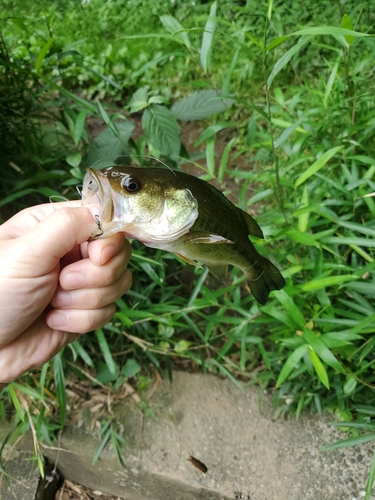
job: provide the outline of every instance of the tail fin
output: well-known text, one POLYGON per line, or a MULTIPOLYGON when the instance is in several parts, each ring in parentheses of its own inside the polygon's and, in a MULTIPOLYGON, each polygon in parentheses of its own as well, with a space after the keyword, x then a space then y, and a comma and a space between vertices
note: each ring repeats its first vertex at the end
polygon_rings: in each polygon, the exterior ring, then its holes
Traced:
POLYGON ((263 272, 254 280, 254 274, 249 272, 250 273, 245 273, 251 291, 254 297, 260 304, 265 305, 267 301, 269 293, 274 290, 279 290, 285 286, 285 281, 283 277, 277 268, 267 259, 263 258, 263 262, 262 263, 264 266, 263 272))

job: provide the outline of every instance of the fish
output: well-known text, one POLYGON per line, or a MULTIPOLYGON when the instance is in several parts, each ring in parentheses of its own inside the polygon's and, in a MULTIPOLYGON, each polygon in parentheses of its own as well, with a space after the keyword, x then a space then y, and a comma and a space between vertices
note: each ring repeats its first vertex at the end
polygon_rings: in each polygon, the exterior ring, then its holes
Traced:
POLYGON ((259 254, 248 236, 263 238, 263 232, 254 218, 231 202, 216 188, 202 179, 182 172, 160 167, 113 166, 98 170, 88 168, 84 178, 82 192, 82 201, 83 205, 100 204, 100 209, 97 218, 98 227, 92 238, 105 237, 118 232, 123 232, 126 236, 140 241, 148 247, 170 251, 186 262, 196 266, 202 261, 219 280, 225 281, 229 264, 241 269, 245 275, 250 290, 255 299, 262 305, 266 303, 270 292, 285 287, 285 281, 279 270, 266 258, 259 254))

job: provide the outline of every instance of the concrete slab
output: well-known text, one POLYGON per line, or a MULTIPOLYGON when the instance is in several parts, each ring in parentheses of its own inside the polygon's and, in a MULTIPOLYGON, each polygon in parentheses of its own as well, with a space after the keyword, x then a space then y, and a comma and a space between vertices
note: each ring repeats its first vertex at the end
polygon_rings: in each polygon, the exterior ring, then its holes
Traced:
MULTIPOLYGON (((62 440, 58 466, 64 476, 83 485, 130 500, 227 500, 232 499, 255 500, 360 500, 364 498, 367 475, 374 447, 370 442, 355 448, 349 448, 328 453, 321 452, 320 447, 348 436, 329 425, 330 418, 306 415, 297 420, 287 419, 272 420, 273 411, 268 398, 264 398, 263 412, 258 407, 258 388, 248 388, 242 393, 230 381, 207 375, 178 372, 174 374, 174 383, 162 380, 147 402, 156 415, 153 419, 144 417, 137 405, 128 398, 114 410, 121 423, 123 435, 130 443, 124 454, 126 467, 120 467, 112 450, 107 448, 95 466, 90 463, 100 441, 86 425, 66 432, 62 440), (188 461, 190 452, 208 467, 208 474, 203 474, 188 461)), ((50 450, 46 452, 53 461, 56 452, 50 450)))
POLYGON ((31 459, 33 455, 31 451, 19 450, 12 450, 10 446, 7 446, 3 457, 6 461, 6 469, 8 476, 0 474, 0 500, 35 500, 40 478, 38 470, 35 461, 31 459), (11 456, 7 456, 7 452, 11 454, 11 456))

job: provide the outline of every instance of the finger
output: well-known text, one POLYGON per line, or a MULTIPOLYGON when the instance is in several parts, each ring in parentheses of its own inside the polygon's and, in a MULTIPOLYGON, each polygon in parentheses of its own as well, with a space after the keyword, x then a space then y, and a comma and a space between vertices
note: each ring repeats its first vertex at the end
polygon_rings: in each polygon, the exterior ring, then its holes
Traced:
POLYGON ((132 276, 130 271, 126 269, 116 282, 109 286, 91 289, 81 289, 70 291, 66 291, 59 287, 55 293, 51 301, 51 305, 55 310, 68 308, 71 309, 98 309, 114 302, 123 295, 130 289, 132 282, 132 276))
POLYGON ((57 203, 48 203, 30 207, 19 212, 10 219, 0 226, 0 239, 11 239, 16 238, 26 233, 38 225, 43 220, 56 211, 63 208, 68 208, 81 207, 83 203, 79 200, 74 200, 72 201, 57 203))
POLYGON ((93 263, 98 266, 102 266, 107 262, 115 255, 119 253, 124 248, 126 253, 125 257, 128 261, 131 255, 131 248, 129 242, 125 238, 123 233, 117 233, 106 238, 102 239, 95 240, 89 243, 87 248, 88 256, 93 263))
POLYGON ((21 334, 14 341, 0 349, 0 382, 10 382, 16 379, 29 370, 41 366, 50 359, 66 345, 72 342, 77 338, 78 334, 64 331, 51 330, 45 323, 43 315, 42 317, 21 334))
POLYGON ((35 272, 38 275, 49 272, 56 267, 62 257, 72 250, 75 246, 87 240, 96 227, 96 223, 89 209, 85 207, 77 207, 75 208, 60 208, 44 219, 35 227, 17 240, 22 257, 22 261, 26 264, 36 265, 35 272), (27 255, 24 255, 24 248, 29 248, 27 255))
POLYGON ((122 239, 122 247, 117 254, 112 257, 107 263, 101 266, 94 265, 90 259, 82 259, 67 266, 61 271, 59 280, 61 288, 67 291, 83 288, 87 289, 92 288, 101 288, 113 284, 124 272, 128 263, 130 252, 130 245, 122 239))
POLYGON ((115 313, 115 304, 110 304, 97 310, 90 309, 86 310, 70 309, 53 310, 48 313, 46 320, 47 325, 51 328, 73 333, 86 333, 102 327, 111 320, 115 313))

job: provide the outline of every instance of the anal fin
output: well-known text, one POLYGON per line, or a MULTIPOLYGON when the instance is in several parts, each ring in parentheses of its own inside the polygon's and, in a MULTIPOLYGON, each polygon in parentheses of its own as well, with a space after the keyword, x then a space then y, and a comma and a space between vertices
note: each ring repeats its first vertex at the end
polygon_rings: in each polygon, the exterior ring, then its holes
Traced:
POLYGON ((207 266, 212 274, 221 281, 224 282, 226 281, 228 266, 224 264, 225 265, 207 265, 207 266))

